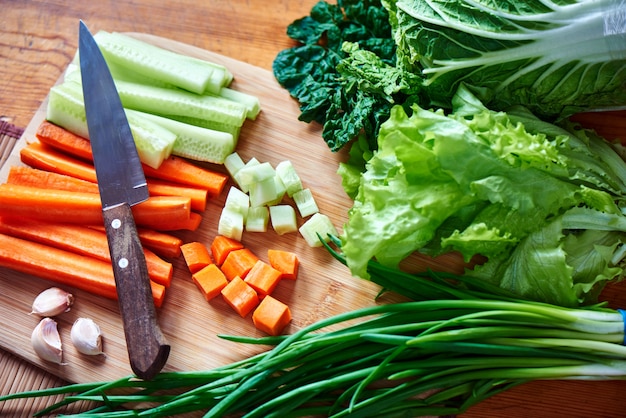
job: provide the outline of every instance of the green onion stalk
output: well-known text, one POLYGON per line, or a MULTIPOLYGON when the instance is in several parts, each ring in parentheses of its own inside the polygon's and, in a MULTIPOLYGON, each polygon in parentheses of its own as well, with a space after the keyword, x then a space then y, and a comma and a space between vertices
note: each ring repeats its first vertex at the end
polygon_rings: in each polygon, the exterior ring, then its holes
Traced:
MULTIPOLYGON (((626 347, 624 343, 624 319, 621 311, 609 309, 603 304, 577 308, 567 308, 515 298, 496 288, 466 276, 430 271, 412 274, 385 267, 373 260, 368 265, 369 277, 386 291, 393 291, 408 297, 406 302, 373 305, 323 319, 290 335, 258 338, 224 335, 219 337, 238 343, 272 345, 269 350, 234 363, 204 371, 163 372, 148 382, 129 376, 114 381, 77 384, 1 396, 0 401, 22 398, 65 395, 61 401, 41 411, 38 416, 61 411, 78 401, 88 407, 77 415, 99 417, 172 416, 200 411, 208 417, 234 416, 287 418, 305 416, 356 417, 407 417, 459 414, 485 399, 519 384, 538 379, 578 379, 601 380, 626 378, 626 347)), ((325 242, 326 247, 337 260, 345 263, 341 252, 325 242)))

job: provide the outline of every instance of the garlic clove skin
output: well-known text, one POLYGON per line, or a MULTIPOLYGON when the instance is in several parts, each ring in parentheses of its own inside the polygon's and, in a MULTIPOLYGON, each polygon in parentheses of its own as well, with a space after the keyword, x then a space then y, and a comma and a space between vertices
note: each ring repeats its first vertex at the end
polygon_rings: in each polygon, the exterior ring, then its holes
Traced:
POLYGON ((35 328, 32 333, 31 338, 31 343, 34 350, 37 355, 44 360, 62 365, 62 357, 63 353, 61 340, 58 331, 56 321, 50 318, 43 318, 35 328))
POLYGON ((95 355, 104 354, 102 347, 102 335, 99 326, 92 320, 88 318, 78 318, 73 324, 70 335, 72 342, 77 350, 81 353, 88 355, 95 355))
POLYGON ((35 314, 44 317, 52 317, 68 311, 73 304, 74 300, 74 296, 68 292, 56 287, 52 287, 43 291, 35 298, 33 302, 31 314, 35 314))

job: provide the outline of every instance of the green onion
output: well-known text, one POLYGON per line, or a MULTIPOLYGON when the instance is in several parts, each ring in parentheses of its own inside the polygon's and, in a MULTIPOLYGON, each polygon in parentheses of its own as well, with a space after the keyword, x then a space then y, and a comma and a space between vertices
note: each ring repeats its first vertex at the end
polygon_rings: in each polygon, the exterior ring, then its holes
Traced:
MULTIPOLYGON (((527 381, 538 379, 626 379, 626 348, 624 344, 624 319, 620 311, 611 310, 600 304, 583 308, 568 308, 518 299, 465 276, 430 272, 414 275, 390 269, 370 260, 369 269, 371 280, 416 300, 398 303, 374 305, 323 319, 288 336, 257 338, 221 335, 234 343, 266 344, 274 347, 263 353, 212 370, 162 373, 149 382, 129 376, 115 381, 75 385, 3 396, 0 400, 68 394, 62 401, 40 412, 45 414, 76 401, 95 401, 98 406, 79 415, 96 417, 169 416, 196 411, 205 412, 205 416, 286 417, 321 415, 334 417, 413 416, 458 414, 489 397, 527 381)), ((343 255, 324 242, 325 247, 340 261, 344 262, 343 255)), ((338 240, 331 236, 329 241, 336 244, 338 240)))

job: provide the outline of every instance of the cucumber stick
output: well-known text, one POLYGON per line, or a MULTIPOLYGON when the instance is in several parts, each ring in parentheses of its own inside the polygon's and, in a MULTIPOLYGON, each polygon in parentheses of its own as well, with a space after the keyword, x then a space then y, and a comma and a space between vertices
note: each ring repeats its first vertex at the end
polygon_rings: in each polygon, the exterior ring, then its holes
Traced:
POLYGON ((173 145, 171 154, 195 160, 219 164, 223 164, 227 156, 234 152, 236 145, 236 141, 232 134, 215 130, 208 129, 152 114, 127 109, 127 114, 135 114, 151 121, 176 134, 177 137, 173 145))
MULTIPOLYGON (((68 81, 51 88, 48 102, 46 119, 84 138, 89 138, 81 85, 74 82, 68 81)), ((154 168, 158 168, 165 158, 169 157, 177 137, 175 133, 139 115, 126 112, 129 123, 140 159, 144 163, 154 168)))
POLYGON ((224 67, 213 63, 176 53, 119 33, 112 33, 101 31, 95 35, 96 41, 108 60, 146 75, 148 77, 168 83, 198 94, 208 92, 217 93, 224 86, 229 84, 232 79, 232 74, 224 67))

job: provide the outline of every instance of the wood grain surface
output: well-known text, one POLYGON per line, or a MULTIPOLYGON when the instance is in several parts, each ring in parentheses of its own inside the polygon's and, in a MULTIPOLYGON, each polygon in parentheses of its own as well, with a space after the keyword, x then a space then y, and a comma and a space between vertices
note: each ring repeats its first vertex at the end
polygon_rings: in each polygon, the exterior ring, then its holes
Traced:
MULTIPOLYGON (((293 45, 285 33, 287 25, 295 19, 307 15, 315 1, 180 1, 132 0, 91 2, 0 0, 0 117, 27 129, 24 139, 33 138, 33 128, 42 116, 42 105, 49 89, 60 77, 76 50, 78 20, 83 19, 94 32, 99 30, 147 33, 194 46, 174 45, 191 54, 208 54, 234 66, 236 88, 260 94, 264 110, 259 120, 247 124, 242 137, 241 152, 246 159, 252 156, 275 163, 284 158, 291 159, 307 184, 320 196, 319 206, 340 226, 350 202, 342 193, 335 175, 336 164, 344 155, 328 153, 319 139, 319 128, 297 122, 297 105, 274 81, 270 71, 273 58, 282 49, 293 45)), ((43 281, 1 270, 0 314, 4 321, 0 329, 0 344, 5 350, 0 357, 0 393, 59 385, 66 381, 101 380, 129 373, 116 303, 78 292, 77 306, 61 320, 61 332, 69 332, 68 326, 78 314, 97 317, 105 332, 106 359, 86 359, 67 349, 67 366, 54 367, 42 363, 33 355, 24 339, 36 321, 28 312, 34 293, 47 285, 43 281)), ((248 354, 247 349, 215 339, 215 329, 236 333, 256 333, 249 321, 236 317, 219 301, 210 304, 204 303, 186 276, 182 260, 175 260, 175 284, 159 317, 165 332, 173 343, 171 359, 167 367, 171 370, 210 367, 248 354)), ((572 382, 548 381, 525 384, 491 399, 465 413, 463 417, 617 417, 624 415, 626 382, 572 382)), ((294 306, 293 329, 332 313, 370 303, 377 289, 351 277, 322 251, 312 251, 299 239, 253 236, 244 238, 260 255, 269 245, 290 248, 303 255, 302 280, 279 290, 279 294, 294 306)), ((581 115, 580 120, 610 137, 626 137, 621 126, 624 113, 581 115)), ((41 407, 42 403, 29 401, 0 404, 0 416, 25 416, 41 407)), ((214 234, 220 199, 208 209, 213 216, 207 216, 199 234, 182 234, 186 240, 208 240, 214 234)), ((610 286, 603 296, 614 307, 626 307, 623 284, 610 286)), ((454 270, 457 261, 452 257, 437 261, 438 265, 454 270)))

